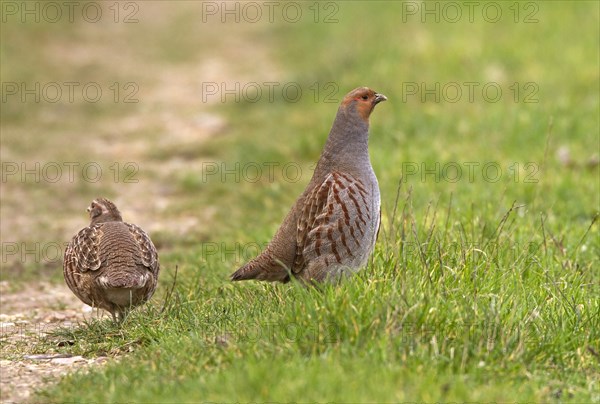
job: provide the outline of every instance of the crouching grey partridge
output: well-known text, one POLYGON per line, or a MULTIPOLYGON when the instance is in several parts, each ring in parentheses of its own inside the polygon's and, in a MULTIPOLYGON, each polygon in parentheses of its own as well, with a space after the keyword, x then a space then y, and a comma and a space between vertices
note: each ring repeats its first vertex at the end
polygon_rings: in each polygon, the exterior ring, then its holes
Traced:
POLYGON ((114 321, 122 321, 129 310, 148 301, 155 291, 159 272, 159 264, 157 250, 147 234, 136 225, 123 222, 121 215, 115 204, 103 197, 94 200, 88 208, 91 224, 76 233, 64 253, 64 275, 67 285, 78 298, 90 306, 102 308, 110 312, 114 321))
POLYGON ((375 106, 388 98, 366 87, 362 87, 353 90, 344 97, 313 175, 305 191, 301 194, 267 247, 260 255, 233 273, 231 279, 235 281, 251 279, 286 282, 294 277, 307 284, 318 282, 335 282, 344 277, 355 272, 365 265, 374 248, 380 222, 380 193, 377 180, 369 159, 368 144, 369 118, 375 106))

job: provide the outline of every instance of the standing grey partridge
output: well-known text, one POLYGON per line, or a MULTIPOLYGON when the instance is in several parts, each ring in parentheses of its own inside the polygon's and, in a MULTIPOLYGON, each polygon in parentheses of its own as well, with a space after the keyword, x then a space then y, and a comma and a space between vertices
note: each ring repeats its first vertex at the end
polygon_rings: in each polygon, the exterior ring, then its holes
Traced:
POLYGON ((360 87, 347 94, 341 103, 328 138, 311 180, 306 189, 297 200, 266 249, 257 257, 232 274, 231 279, 235 281, 251 279, 286 282, 293 276, 304 283, 327 281, 333 282, 356 271, 365 265, 374 248, 380 221, 380 194, 377 180, 370 162, 368 150, 369 118, 375 106, 388 98, 366 87, 360 87))
POLYGON ((102 308, 110 312, 114 321, 122 321, 129 310, 148 301, 156 289, 159 270, 158 252, 149 237, 142 229, 135 225, 123 222, 120 212, 112 202, 104 198, 98 198, 93 201, 87 210, 91 219, 90 225, 79 231, 70 242, 64 254, 64 275, 67 285, 78 298, 90 306, 102 308))

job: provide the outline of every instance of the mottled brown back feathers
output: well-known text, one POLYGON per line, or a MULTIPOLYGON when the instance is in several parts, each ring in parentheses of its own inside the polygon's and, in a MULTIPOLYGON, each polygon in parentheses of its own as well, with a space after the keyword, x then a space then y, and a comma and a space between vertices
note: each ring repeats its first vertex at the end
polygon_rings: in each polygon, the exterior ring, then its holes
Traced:
POLYGON ((64 256, 64 275, 66 283, 76 296, 89 305, 106 309, 116 318, 121 318, 129 309, 144 303, 151 297, 155 290, 160 268, 156 249, 147 234, 138 226, 123 222, 116 206, 102 197, 93 201, 88 209, 92 223, 78 232, 69 243, 64 256))

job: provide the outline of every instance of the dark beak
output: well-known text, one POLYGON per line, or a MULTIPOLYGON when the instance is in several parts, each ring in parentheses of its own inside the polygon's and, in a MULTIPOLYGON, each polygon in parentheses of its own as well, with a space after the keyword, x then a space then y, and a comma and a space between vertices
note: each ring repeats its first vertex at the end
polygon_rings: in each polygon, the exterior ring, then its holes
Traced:
POLYGON ((375 96, 374 101, 374 105, 375 105, 383 101, 386 101, 387 99, 387 97, 385 95, 376 93, 375 96))

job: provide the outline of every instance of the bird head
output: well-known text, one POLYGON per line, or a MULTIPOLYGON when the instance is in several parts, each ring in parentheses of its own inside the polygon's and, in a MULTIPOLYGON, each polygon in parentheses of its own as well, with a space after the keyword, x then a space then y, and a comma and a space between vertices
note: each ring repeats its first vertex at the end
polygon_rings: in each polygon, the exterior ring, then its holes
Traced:
POLYGON ((373 90, 367 87, 360 87, 353 90, 346 95, 342 101, 341 106, 347 111, 355 111, 364 120, 368 122, 370 115, 377 104, 388 99, 385 95, 377 93, 373 90))
POLYGON ((92 221, 92 225, 98 223, 114 221, 122 221, 121 213, 113 202, 105 198, 98 198, 93 200, 87 210, 92 221))

